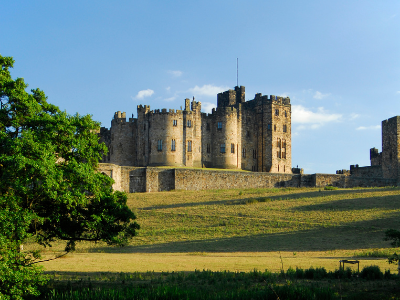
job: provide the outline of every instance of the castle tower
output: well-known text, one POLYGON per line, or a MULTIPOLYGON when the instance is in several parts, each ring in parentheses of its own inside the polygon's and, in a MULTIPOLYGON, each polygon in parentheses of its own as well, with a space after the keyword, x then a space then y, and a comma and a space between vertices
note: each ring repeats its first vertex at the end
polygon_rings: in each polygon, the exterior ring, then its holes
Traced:
POLYGON ((129 122, 126 121, 126 113, 118 111, 119 112, 115 112, 114 117, 111 122, 110 135, 111 135, 110 139, 109 156, 109 162, 119 165, 131 165, 135 163, 135 146, 134 131, 135 133, 133 118, 129 119, 129 122))
POLYGON ((269 171, 275 173, 291 173, 291 107, 289 98, 276 97, 271 94, 270 101, 270 108, 268 112, 270 117, 270 121, 267 125, 266 131, 268 140, 271 144, 266 146, 267 154, 267 161, 271 163, 269 171))
POLYGON ((230 106, 218 107, 216 111, 213 115, 214 118, 211 129, 212 139, 211 145, 212 149, 212 165, 217 168, 235 169, 240 168, 238 158, 239 155, 238 150, 238 136, 237 138, 238 121, 237 108, 230 106))
POLYGON ((398 178, 400 174, 399 169, 400 153, 399 148, 400 138, 399 140, 400 126, 400 116, 396 116, 386 120, 382 121, 382 170, 384 178, 398 178))
POLYGON ((136 157, 135 166, 147 166, 149 162, 149 138, 150 140, 149 131, 150 126, 149 120, 150 106, 146 105, 143 106, 138 104, 137 109, 137 116, 136 137, 136 142, 135 153, 136 157))

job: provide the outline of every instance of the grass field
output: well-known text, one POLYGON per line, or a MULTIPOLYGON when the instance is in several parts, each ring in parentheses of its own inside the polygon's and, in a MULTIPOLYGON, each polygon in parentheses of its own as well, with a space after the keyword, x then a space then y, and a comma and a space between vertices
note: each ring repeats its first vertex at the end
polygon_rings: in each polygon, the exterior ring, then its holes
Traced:
MULTIPOLYGON (((255 269, 277 271, 291 267, 295 268, 324 267, 328 270, 337 269, 341 258, 356 258, 361 260, 360 267, 371 265, 379 265, 382 270, 389 269, 395 273, 396 267, 388 264, 385 258, 397 249, 391 249, 389 243, 383 240, 385 230, 391 228, 400 229, 400 188, 351 189, 327 190, 315 188, 309 189, 291 188, 293 189, 251 189, 245 190, 181 191, 129 194, 128 204, 136 213, 138 222, 142 228, 128 246, 122 248, 108 247, 102 244, 81 243, 76 252, 69 254, 64 258, 43 263, 45 270, 69 273, 80 272, 103 272, 190 271, 206 269, 212 270, 249 271, 255 269)), ((50 250, 44 252, 46 259, 61 249, 61 246, 56 245, 50 250)))

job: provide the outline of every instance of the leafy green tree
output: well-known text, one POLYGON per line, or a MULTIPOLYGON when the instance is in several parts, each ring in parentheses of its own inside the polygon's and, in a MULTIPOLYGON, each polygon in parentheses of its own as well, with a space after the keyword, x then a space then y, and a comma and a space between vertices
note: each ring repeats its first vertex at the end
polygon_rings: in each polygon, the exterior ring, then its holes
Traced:
MULTIPOLYGON (((391 245, 394 247, 400 247, 400 231, 392 229, 390 229, 385 232, 385 236, 384 240, 391 241, 391 245)), ((400 255, 399 255, 396 253, 393 254, 393 255, 388 258, 389 263, 399 263, 399 275, 400 273, 400 255)))
POLYGON ((104 145, 98 143, 97 131, 100 124, 92 120, 90 116, 70 115, 49 103, 43 91, 36 89, 26 92, 27 85, 22 78, 12 79, 9 69, 13 67, 14 61, 11 57, 0 56, 0 246, 0 299, 20 299, 25 295, 38 295, 38 286, 45 284, 46 280, 37 264, 40 257, 39 253, 22 251, 21 246, 27 239, 35 241, 41 245, 49 246, 56 240, 64 240, 66 252, 73 251, 78 241, 103 241, 110 245, 124 245, 135 233, 139 226, 134 220, 135 216, 126 204, 126 194, 112 190, 112 179, 96 171, 98 161, 106 150, 104 145))

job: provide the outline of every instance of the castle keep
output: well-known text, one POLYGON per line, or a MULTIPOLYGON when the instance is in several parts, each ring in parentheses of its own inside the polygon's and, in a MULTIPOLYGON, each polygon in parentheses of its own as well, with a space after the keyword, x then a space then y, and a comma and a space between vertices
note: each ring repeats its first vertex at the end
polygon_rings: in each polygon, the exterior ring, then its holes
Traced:
POLYGON ((217 94, 217 108, 212 110, 211 114, 201 113, 201 103, 194 100, 185 99, 184 110, 163 109, 150 110, 150 106, 144 105, 137 106, 137 118, 130 118, 126 121, 126 113, 116 112, 112 120, 110 130, 102 127, 100 131, 100 141, 105 143, 109 151, 102 162, 122 166, 145 167, 149 166, 194 167, 233 169, 238 169, 261 172, 282 173, 291 174, 291 106, 289 97, 264 96, 256 93, 254 100, 245 101, 245 86, 236 86, 234 90, 230 90, 217 94))

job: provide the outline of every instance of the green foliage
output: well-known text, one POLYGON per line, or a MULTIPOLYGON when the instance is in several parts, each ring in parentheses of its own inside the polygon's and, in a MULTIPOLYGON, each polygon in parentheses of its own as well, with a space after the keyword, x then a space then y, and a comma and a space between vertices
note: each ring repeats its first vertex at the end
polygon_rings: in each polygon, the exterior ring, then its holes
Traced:
POLYGON ((392 229, 390 229, 385 232, 385 236, 384 240, 389 241, 391 241, 391 245, 394 247, 400 247, 400 231, 392 229))
POLYGON ((368 280, 372 280, 383 279, 384 275, 380 270, 379 266, 366 266, 368 267, 364 267, 360 273, 360 277, 368 280))
MULTIPOLYGON (((394 247, 400 247, 400 231, 392 229, 390 229, 385 232, 385 236, 384 240, 389 241, 391 241, 391 245, 394 247)), ((399 256, 397 253, 393 253, 395 254, 389 256, 388 259, 389 264, 394 264, 399 262, 399 256)))
POLYGON ((99 123, 92 121, 91 116, 69 115, 47 101, 43 91, 36 89, 26 92, 27 85, 22 78, 12 79, 9 71, 15 61, 10 57, 0 56, 0 222, 0 299, 19 299, 25 295, 34 295, 38 293, 37 286, 45 282, 45 278, 40 275, 40 269, 34 266, 40 257, 37 252, 22 252, 20 246, 31 236, 41 245, 50 246, 53 241, 60 239, 66 241, 66 251, 74 250, 77 241, 104 241, 111 245, 124 245, 139 227, 134 221, 135 216, 126 204, 126 194, 112 191, 112 179, 96 171, 97 163, 106 149, 104 145, 98 143, 96 132, 99 127, 99 123))
POLYGON ((337 190, 338 188, 339 187, 332 186, 328 186, 330 185, 326 186, 325 185, 324 190, 337 190))

